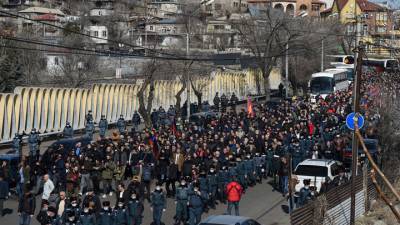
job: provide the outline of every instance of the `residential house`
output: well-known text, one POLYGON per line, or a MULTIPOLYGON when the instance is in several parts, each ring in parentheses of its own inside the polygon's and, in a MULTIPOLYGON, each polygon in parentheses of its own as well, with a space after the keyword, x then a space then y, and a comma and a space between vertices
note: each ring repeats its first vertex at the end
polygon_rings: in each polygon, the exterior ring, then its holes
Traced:
POLYGON ((207 4, 201 5, 202 11, 208 15, 216 17, 220 16, 224 16, 228 13, 229 14, 233 13, 246 12, 248 7, 247 2, 246 0, 215 0, 207 4))
POLYGON ((111 16, 113 13, 113 6, 114 0, 92 0, 94 7, 90 9, 89 15, 92 17, 98 17, 107 16, 111 16))
POLYGON ((86 31, 88 35, 94 36, 91 39, 95 44, 100 45, 107 45, 108 43, 108 41, 103 39, 108 39, 108 29, 106 26, 98 25, 90 25, 85 28, 86 31))
POLYGON ((256 8, 266 8, 271 7, 282 11, 292 16, 302 16, 319 17, 321 11, 325 10, 325 2, 318 0, 247 0, 249 7, 256 8))
POLYGON ((205 34, 203 36, 203 47, 210 49, 215 49, 224 50, 228 48, 238 47, 235 46, 236 40, 235 30, 233 29, 228 16, 224 16, 226 17, 222 17, 214 19, 210 19, 207 21, 205 34))
MULTIPOLYGON (((389 9, 380 5, 364 0, 334 0, 332 7, 326 10, 321 13, 322 17, 328 19, 330 18, 337 19, 346 26, 346 32, 349 36, 355 34, 356 30, 357 22, 362 35, 361 40, 367 45, 367 51, 373 54, 387 54, 390 52, 383 48, 375 46, 388 43, 393 33, 394 24, 393 21, 393 12, 389 9)), ((355 43, 352 44, 354 47, 355 43)))
POLYGON ((56 37, 62 35, 62 30, 55 28, 56 27, 46 25, 44 23, 50 24, 58 26, 62 26, 62 19, 66 16, 61 10, 57 9, 48 8, 40 7, 30 7, 25 9, 17 12, 22 16, 28 18, 32 20, 27 20, 23 18, 18 18, 18 27, 19 31, 26 32, 31 32, 37 35, 44 37, 56 37), (43 23, 34 22, 36 21, 45 22, 43 23))
POLYGON ((182 4, 180 3, 176 0, 151 0, 153 1, 147 3, 148 10, 148 14, 154 17, 161 18, 176 18, 177 15, 182 13, 182 4))

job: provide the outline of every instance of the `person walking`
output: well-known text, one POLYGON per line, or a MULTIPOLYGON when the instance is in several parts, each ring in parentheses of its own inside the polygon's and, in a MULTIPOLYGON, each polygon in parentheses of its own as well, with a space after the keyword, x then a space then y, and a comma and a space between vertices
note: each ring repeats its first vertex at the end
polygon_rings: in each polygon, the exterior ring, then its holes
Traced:
POLYGON ((108 122, 104 115, 102 115, 99 123, 99 134, 101 138, 104 138, 105 137, 108 126, 108 122))
POLYGON ((201 217, 202 214, 204 209, 203 206, 203 201, 201 193, 199 190, 199 189, 196 185, 193 190, 194 193, 189 197, 189 225, 196 225, 200 223, 201 217))
POLYGON ((120 117, 117 122, 117 126, 118 130, 121 135, 124 135, 126 130, 126 122, 122 114, 121 113, 120 117))
POLYGON ((152 192, 151 197, 151 209, 153 213, 153 225, 161 225, 162 213, 166 211, 166 198, 159 184, 157 184, 157 185, 154 192, 152 192))
POLYGON ((176 206, 175 225, 181 224, 181 221, 184 225, 187 219, 187 209, 189 194, 189 190, 186 184, 186 181, 183 179, 181 182, 180 186, 177 188, 176 193, 176 197, 175 202, 176 206))
POLYGON ((63 137, 68 139, 69 138, 73 138, 73 134, 74 132, 72 127, 69 121, 68 123, 67 121, 66 125, 63 130, 63 137))
POLYGON ((48 174, 45 174, 43 177, 44 183, 43 188, 42 201, 45 200, 49 200, 49 198, 55 187, 51 179, 50 179, 48 174))
POLYGON ((137 197, 136 193, 132 193, 127 205, 128 211, 128 224, 131 225, 141 225, 142 223, 143 214, 144 208, 143 204, 137 197))
POLYGON ((226 189, 227 199, 228 201, 227 214, 230 215, 233 207, 235 208, 235 215, 238 216, 239 216, 239 203, 241 199, 241 197, 243 193, 243 189, 241 185, 236 181, 236 178, 233 178, 233 182, 232 180, 227 186, 226 189))
POLYGON ((19 201, 18 209, 19 221, 19 225, 30 225, 31 219, 34 216, 35 210, 36 205, 34 195, 29 191, 25 193, 22 199, 22 200, 19 201))
POLYGON ((9 193, 9 184, 6 180, 5 182, 3 175, 0 175, 0 217, 3 217, 4 213, 3 211, 4 207, 4 202, 8 199, 9 193))

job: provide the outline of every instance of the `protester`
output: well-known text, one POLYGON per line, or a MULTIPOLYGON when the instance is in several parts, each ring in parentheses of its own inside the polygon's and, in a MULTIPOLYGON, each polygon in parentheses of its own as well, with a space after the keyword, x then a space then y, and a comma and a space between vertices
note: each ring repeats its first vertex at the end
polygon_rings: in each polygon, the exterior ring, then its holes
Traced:
POLYGON ((4 202, 8 199, 9 193, 9 185, 7 181, 5 181, 3 175, 0 174, 0 217, 3 217, 4 213, 4 202))
POLYGON ((238 216, 239 216, 239 203, 243 193, 243 189, 241 185, 233 178, 233 182, 232 180, 226 187, 227 200, 228 200, 227 214, 230 215, 233 207, 235 208, 235 215, 238 216))

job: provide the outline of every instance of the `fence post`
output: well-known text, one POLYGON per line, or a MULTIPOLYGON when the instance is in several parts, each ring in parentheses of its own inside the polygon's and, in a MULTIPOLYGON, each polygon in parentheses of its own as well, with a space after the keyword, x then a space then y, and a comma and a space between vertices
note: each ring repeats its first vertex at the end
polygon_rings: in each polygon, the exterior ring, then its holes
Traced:
POLYGON ((368 162, 366 159, 365 162, 363 165, 363 182, 364 200, 364 209, 366 213, 369 209, 369 204, 368 187, 368 165, 367 167, 368 162))

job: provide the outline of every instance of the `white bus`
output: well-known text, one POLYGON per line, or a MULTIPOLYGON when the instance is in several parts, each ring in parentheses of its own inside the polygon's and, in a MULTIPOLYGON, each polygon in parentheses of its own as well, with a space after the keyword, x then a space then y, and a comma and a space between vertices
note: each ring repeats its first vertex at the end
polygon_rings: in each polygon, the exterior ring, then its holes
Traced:
POLYGON ((347 70, 335 69, 337 70, 326 71, 312 74, 311 81, 310 79, 309 85, 311 101, 315 102, 317 96, 324 98, 328 95, 334 93, 335 91, 347 89, 350 83, 347 77, 347 70))
POLYGON ((354 80, 355 74, 354 66, 348 65, 347 65, 339 66, 339 65, 334 68, 327 69, 325 70, 326 72, 331 71, 342 71, 346 72, 348 81, 351 82, 354 80))
POLYGON ((354 56, 350 55, 329 55, 326 57, 328 57, 331 65, 336 67, 337 66, 350 65, 354 65, 354 56))

